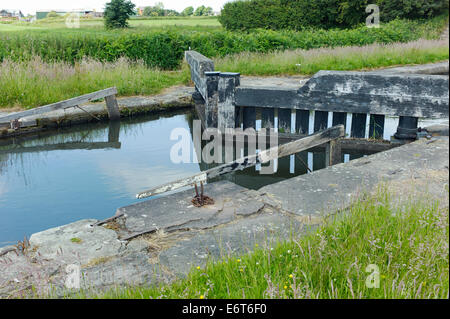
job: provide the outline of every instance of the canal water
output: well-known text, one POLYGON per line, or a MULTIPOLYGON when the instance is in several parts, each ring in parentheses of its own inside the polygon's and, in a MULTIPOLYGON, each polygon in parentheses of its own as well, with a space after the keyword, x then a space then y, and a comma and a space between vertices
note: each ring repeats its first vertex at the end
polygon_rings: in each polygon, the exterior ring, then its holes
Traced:
MULTIPOLYGON (((144 190, 197 173, 208 168, 206 164, 174 164, 170 159, 170 150, 177 141, 169 139, 174 128, 184 129, 192 135, 192 122, 195 116, 190 110, 170 113, 126 119, 116 124, 102 123, 90 124, 39 133, 39 136, 0 140, 0 247, 14 243, 37 232, 83 219, 103 219, 114 215, 117 208, 138 202, 134 196, 144 190)), ((325 167, 325 155, 323 151, 299 153, 299 156, 292 156, 277 160, 277 173, 270 175, 260 175, 255 166, 223 177, 245 187, 255 189, 288 178, 306 173, 310 170, 317 170, 325 167)), ((365 155, 361 153, 343 154, 345 162, 365 155)))

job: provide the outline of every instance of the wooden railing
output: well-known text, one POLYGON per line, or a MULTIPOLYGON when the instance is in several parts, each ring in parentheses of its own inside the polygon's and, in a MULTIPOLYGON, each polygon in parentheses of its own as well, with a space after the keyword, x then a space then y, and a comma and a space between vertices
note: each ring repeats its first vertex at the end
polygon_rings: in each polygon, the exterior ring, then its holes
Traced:
POLYGON ((329 166, 339 163, 341 159, 340 145, 335 141, 345 136, 344 125, 339 125, 321 132, 266 150, 262 151, 223 165, 218 166, 189 177, 163 185, 157 187, 143 192, 136 195, 137 198, 142 199, 178 189, 183 187, 206 182, 210 179, 239 170, 257 165, 266 163, 276 159, 295 154, 323 144, 327 144, 326 151, 326 165, 329 166))
POLYGON ((116 120, 120 119, 120 114, 116 98, 117 90, 114 86, 110 88, 106 89, 80 96, 70 99, 51 104, 24 111, 14 113, 1 117, 0 118, 0 123, 9 123, 20 119, 26 117, 34 115, 44 114, 55 110, 64 109, 72 107, 78 107, 83 104, 91 101, 100 99, 105 98, 107 109, 108 115, 110 120, 116 120))

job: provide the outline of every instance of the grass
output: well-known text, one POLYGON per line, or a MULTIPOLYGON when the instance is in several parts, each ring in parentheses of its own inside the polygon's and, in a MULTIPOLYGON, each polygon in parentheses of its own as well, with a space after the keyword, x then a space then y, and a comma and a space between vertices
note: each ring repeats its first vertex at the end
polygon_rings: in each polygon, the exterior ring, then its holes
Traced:
MULTIPOLYGON (((210 260, 204 268, 194 267, 185 279, 180 279, 172 283, 150 288, 118 288, 93 297, 99 298, 185 298, 189 299, 242 298, 256 299, 267 298, 341 298, 345 299, 380 298, 448 298, 449 292, 449 216, 448 204, 442 203, 432 200, 419 200, 411 198, 406 204, 394 205, 394 200, 386 189, 381 187, 376 195, 366 198, 362 198, 352 206, 348 212, 330 220, 316 231, 299 238, 293 238, 272 248, 255 246, 253 252, 240 256, 236 256, 217 262, 210 260), (376 275, 374 269, 379 271, 379 288, 366 285, 367 281, 374 283, 370 276, 376 275)), ((76 298, 92 297, 81 292, 76 298)))
POLYGON ((441 61, 449 58, 448 40, 421 40, 405 43, 385 44, 375 44, 359 47, 339 47, 331 49, 327 48, 304 50, 287 50, 264 54, 246 52, 215 59, 216 68, 222 71, 237 72, 247 75, 267 76, 272 75, 311 75, 321 70, 366 70, 397 65, 422 64, 441 61))
POLYGON ((114 62, 100 62, 90 59, 85 59, 72 65, 64 62, 47 63, 37 56, 30 61, 14 62, 6 59, 0 65, 0 107, 15 107, 30 108, 48 104, 114 86, 118 87, 118 94, 122 96, 141 95, 150 95, 160 93, 164 88, 189 83, 190 74, 186 66, 177 71, 164 71, 148 68, 141 63, 132 63, 124 58, 118 60, 114 62))
MULTIPOLYGON (((104 20, 101 18, 84 18, 80 19, 80 29, 67 29, 64 18, 57 18, 49 18, 38 20, 32 23, 24 22, 0 23, 0 32, 7 31, 38 30, 46 30, 64 29, 67 31, 88 31, 93 28, 97 31, 100 29, 104 29, 104 20)), ((221 25, 216 17, 166 17, 162 18, 133 18, 128 21, 131 29, 171 27, 210 27, 222 28, 221 25)))
MULTIPOLYGON (((0 32, 0 61, 7 59, 18 61, 27 60, 38 54, 45 62, 56 62, 61 61, 73 63, 87 57, 103 61, 112 62, 122 57, 126 57, 132 61, 142 60, 148 67, 156 67, 167 70, 174 70, 180 67, 184 52, 190 48, 212 58, 245 52, 271 53, 277 50, 332 48, 343 46, 361 46, 377 43, 384 44, 400 42, 405 43, 423 38, 430 39, 437 39, 447 24, 449 17, 443 16, 424 21, 397 20, 384 24, 379 28, 367 28, 364 24, 351 29, 310 29, 299 32, 289 30, 275 31, 259 29, 246 32, 235 32, 223 30, 220 26, 198 25, 176 25, 181 19, 137 20, 137 23, 145 23, 125 30, 106 30, 102 25, 95 26, 83 23, 81 29, 68 29, 60 22, 49 27, 48 23, 16 31, 0 32)), ((202 19, 198 21, 214 22, 214 19, 202 19)), ((23 28, 23 23, 17 25, 23 28)))
MULTIPOLYGON (((116 85, 120 96, 147 95, 160 93, 163 89, 176 85, 189 84, 190 74, 186 63, 177 71, 165 71, 147 67, 141 62, 133 62, 123 58, 113 62, 101 62, 91 59, 85 59, 72 65, 64 62, 45 62, 39 57, 35 56, 32 60, 15 62, 10 60, 4 60, 0 65, 0 108, 9 108, 13 107, 30 108, 48 104, 116 85)), ((274 76, 279 75, 311 75, 320 70, 352 70, 371 69, 399 65, 429 63, 449 59, 448 40, 421 40, 409 43, 384 44, 374 44, 362 47, 358 46, 304 50, 290 50, 264 54, 260 53, 242 53, 214 59, 217 70, 233 72, 239 72, 244 75, 274 76)))

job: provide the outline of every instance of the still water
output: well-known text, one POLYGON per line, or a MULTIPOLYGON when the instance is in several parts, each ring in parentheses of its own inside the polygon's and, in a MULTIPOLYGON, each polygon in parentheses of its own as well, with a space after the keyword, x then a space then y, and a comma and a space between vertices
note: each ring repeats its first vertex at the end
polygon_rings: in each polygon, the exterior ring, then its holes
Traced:
MULTIPOLYGON (((192 134, 192 122, 195 115, 190 111, 183 111, 123 120, 118 124, 99 123, 60 129, 56 131, 39 133, 39 136, 17 138, 13 140, 0 140, 0 247, 14 243, 36 232, 76 221, 82 219, 103 219, 114 215, 117 208, 139 202, 134 195, 149 188, 197 173, 208 168, 206 164, 174 164, 170 159, 170 150, 177 141, 169 139, 173 128, 183 128, 192 134)), ((314 171, 325 167, 325 153, 319 152, 302 152, 297 156, 282 158, 277 161, 278 172, 272 175, 261 175, 254 167, 222 177, 245 187, 255 189, 291 177, 307 173, 308 167, 314 171)), ((363 156, 365 154, 342 154, 346 161, 363 156)))

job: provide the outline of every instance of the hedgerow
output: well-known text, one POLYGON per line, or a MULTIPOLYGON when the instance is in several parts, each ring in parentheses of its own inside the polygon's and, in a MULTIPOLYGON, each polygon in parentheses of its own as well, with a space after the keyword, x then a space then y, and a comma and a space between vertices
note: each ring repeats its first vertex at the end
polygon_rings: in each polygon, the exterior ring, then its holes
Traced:
POLYGON ((184 52, 190 48, 199 52, 208 57, 217 57, 246 51, 266 53, 277 50, 294 49, 303 49, 383 43, 406 42, 422 38, 437 38, 446 24, 446 17, 427 21, 395 20, 378 28, 368 28, 362 25, 352 29, 308 29, 300 32, 288 30, 277 31, 260 29, 244 32, 234 32, 221 29, 204 30, 200 31, 177 29, 150 31, 124 32, 71 32, 57 31, 47 32, 34 30, 30 31, 10 32, 0 33, 0 60, 25 61, 37 56, 46 62, 64 62, 73 63, 86 57, 101 61, 112 62, 124 57, 131 61, 143 61, 147 66, 165 69, 177 69, 182 61, 184 52))
POLYGON ((397 19, 426 19, 448 13, 449 4, 448 0, 347 0, 241 0, 226 3, 221 13, 219 20, 224 27, 229 30, 246 30, 256 28, 262 28, 276 30, 286 29, 301 30, 309 27, 330 28, 349 28, 365 22, 370 13, 366 13, 366 7, 370 4, 378 4, 380 12, 380 21, 387 22, 397 19))

